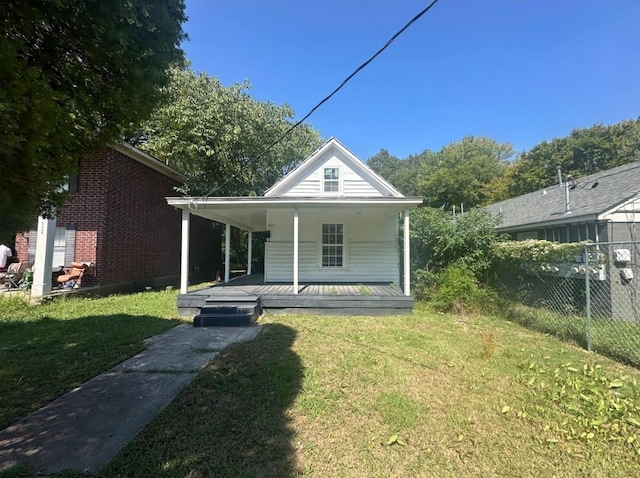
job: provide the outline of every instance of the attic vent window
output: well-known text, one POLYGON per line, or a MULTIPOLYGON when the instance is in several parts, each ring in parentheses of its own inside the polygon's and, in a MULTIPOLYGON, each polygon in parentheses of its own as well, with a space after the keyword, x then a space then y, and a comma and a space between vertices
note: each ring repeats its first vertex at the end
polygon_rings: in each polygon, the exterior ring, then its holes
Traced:
POLYGON ((324 192, 340 192, 339 169, 337 168, 324 168, 324 192))

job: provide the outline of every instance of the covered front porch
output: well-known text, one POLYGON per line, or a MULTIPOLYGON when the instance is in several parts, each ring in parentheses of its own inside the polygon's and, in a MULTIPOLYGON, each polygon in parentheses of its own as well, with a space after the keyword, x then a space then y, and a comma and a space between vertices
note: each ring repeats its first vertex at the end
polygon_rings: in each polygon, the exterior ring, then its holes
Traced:
POLYGON ((194 325, 245 325, 255 319, 263 309, 291 312, 309 312, 339 315, 394 315, 411 313, 414 300, 410 292, 409 209, 422 201, 418 198, 392 197, 327 198, 283 197, 264 197, 233 197, 167 198, 168 203, 182 210, 182 266, 178 306, 181 317, 194 316, 194 325), (188 293, 190 218, 194 214, 225 225, 224 242, 224 283, 210 288, 188 293), (247 276, 233 279, 231 272, 231 227, 247 232, 247 276), (264 275, 252 272, 253 235, 258 232, 267 233, 264 245, 264 275))
POLYGON ((247 274, 252 275, 253 232, 265 232, 269 235, 265 244, 265 276, 262 281, 271 284, 288 282, 292 295, 298 295, 301 285, 312 283, 357 283, 374 281, 399 284, 405 296, 410 296, 410 273, 409 208, 421 203, 419 199, 402 197, 338 198, 286 198, 254 197, 220 198, 202 197, 198 198, 166 198, 169 204, 182 210, 182 235, 180 292, 186 293, 189 280, 189 224, 191 215, 197 215, 225 225, 224 260, 224 283, 230 280, 231 227, 247 231, 247 274), (403 226, 400 234, 399 221, 403 226))
POLYGON ((180 316, 197 316, 206 305, 218 301, 236 302, 240 299, 255 299, 260 310, 284 313, 305 313, 339 315, 405 315, 411 313, 414 301, 413 297, 405 295, 398 285, 390 283, 300 283, 294 292, 291 283, 264 283, 263 274, 254 274, 239 277, 228 282, 186 293, 181 293, 178 298, 178 307, 180 316))

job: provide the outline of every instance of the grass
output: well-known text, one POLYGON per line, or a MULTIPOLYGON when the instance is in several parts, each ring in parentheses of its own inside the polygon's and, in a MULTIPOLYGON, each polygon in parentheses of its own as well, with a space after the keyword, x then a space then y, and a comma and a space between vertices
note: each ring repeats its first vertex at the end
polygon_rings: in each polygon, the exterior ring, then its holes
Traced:
POLYGON ((175 292, 164 291, 96 298, 62 297, 32 308, 17 297, 0 297, 0 430, 93 377, 143 350, 145 338, 164 331, 178 324, 175 292))
MULTIPOLYGON (((640 372, 498 317, 436 315, 419 306, 412 317, 353 317, 263 316, 263 331, 255 340, 230 346, 185 389, 156 419, 101 472, 102 477, 123 476, 193 477, 315 476, 637 476, 640 471, 640 372)), ((175 292, 148 292, 97 299, 63 298, 32 309, 17 300, 0 299, 0 412, 5 425, 145 348, 142 339, 176 325, 175 292)), ((6 476, 35 476, 36 472, 26 468, 6 476)), ((56 476, 83 476, 67 472, 56 476)))
POLYGON ((257 476, 349 477, 364 476, 637 476, 640 472, 640 372, 499 318, 438 315, 420 308, 410 317, 350 317, 266 316, 262 333, 251 342, 231 345, 103 471, 101 476, 205 477, 210 476, 252 477, 257 476))
MULTIPOLYGON (((612 358, 623 363, 640 369, 640 324, 619 320, 600 317, 593 317, 591 323, 591 349, 598 353, 612 358)), ((587 347, 587 325, 585 316, 574 314, 563 314, 543 308, 535 308, 515 303, 509 305, 508 316, 513 320, 528 328, 557 336, 563 340, 570 342, 585 348, 587 347)))

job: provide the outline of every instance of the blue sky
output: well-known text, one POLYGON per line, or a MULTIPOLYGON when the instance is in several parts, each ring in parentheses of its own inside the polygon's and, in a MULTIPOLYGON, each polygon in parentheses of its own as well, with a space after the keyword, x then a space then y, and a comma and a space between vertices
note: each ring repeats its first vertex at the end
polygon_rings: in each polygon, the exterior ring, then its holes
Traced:
MULTIPOLYGON (((364 161, 383 148, 402 158, 428 149, 436 150, 467 135, 488 137, 512 144, 517 151, 527 150, 542 141, 568 135, 573 128, 588 127, 597 123, 610 124, 640 116, 640 0, 442 0, 306 121, 327 137, 334 136, 364 161)), ((427 4, 431 0, 186 0, 188 20, 184 28, 191 39, 182 45, 194 69, 218 77, 226 85, 249 79, 253 98, 291 105, 299 120, 427 4)))

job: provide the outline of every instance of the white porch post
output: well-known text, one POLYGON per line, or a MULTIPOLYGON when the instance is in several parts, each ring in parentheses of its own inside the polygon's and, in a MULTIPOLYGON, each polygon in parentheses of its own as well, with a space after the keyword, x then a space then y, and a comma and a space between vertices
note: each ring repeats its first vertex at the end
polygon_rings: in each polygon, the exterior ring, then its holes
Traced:
POLYGON ((231 225, 227 223, 225 226, 225 267, 224 282, 229 282, 230 278, 230 247, 231 225))
POLYGON ((55 217, 48 219, 41 216, 38 218, 36 252, 35 257, 33 282, 31 292, 32 298, 41 298, 50 292, 52 288, 52 266, 56 225, 57 221, 55 217))
POLYGON ((248 258, 247 271, 247 275, 251 275, 252 273, 252 231, 248 231, 248 258))
POLYGON ((403 280, 404 286, 404 296, 410 296, 410 237, 409 228, 410 226, 409 221, 409 210, 405 208, 404 212, 404 225, 403 229, 404 243, 403 251, 404 267, 404 276, 403 280))
POLYGON ((189 276, 189 252, 190 230, 190 213, 186 210, 182 210, 182 218, 181 225, 182 223, 181 240, 181 264, 180 287, 180 293, 185 294, 187 293, 189 276))
POLYGON ((298 295, 298 286, 299 278, 298 274, 299 260, 299 212, 298 208, 294 208, 293 225, 293 239, 294 243, 293 252, 293 293, 298 295))

